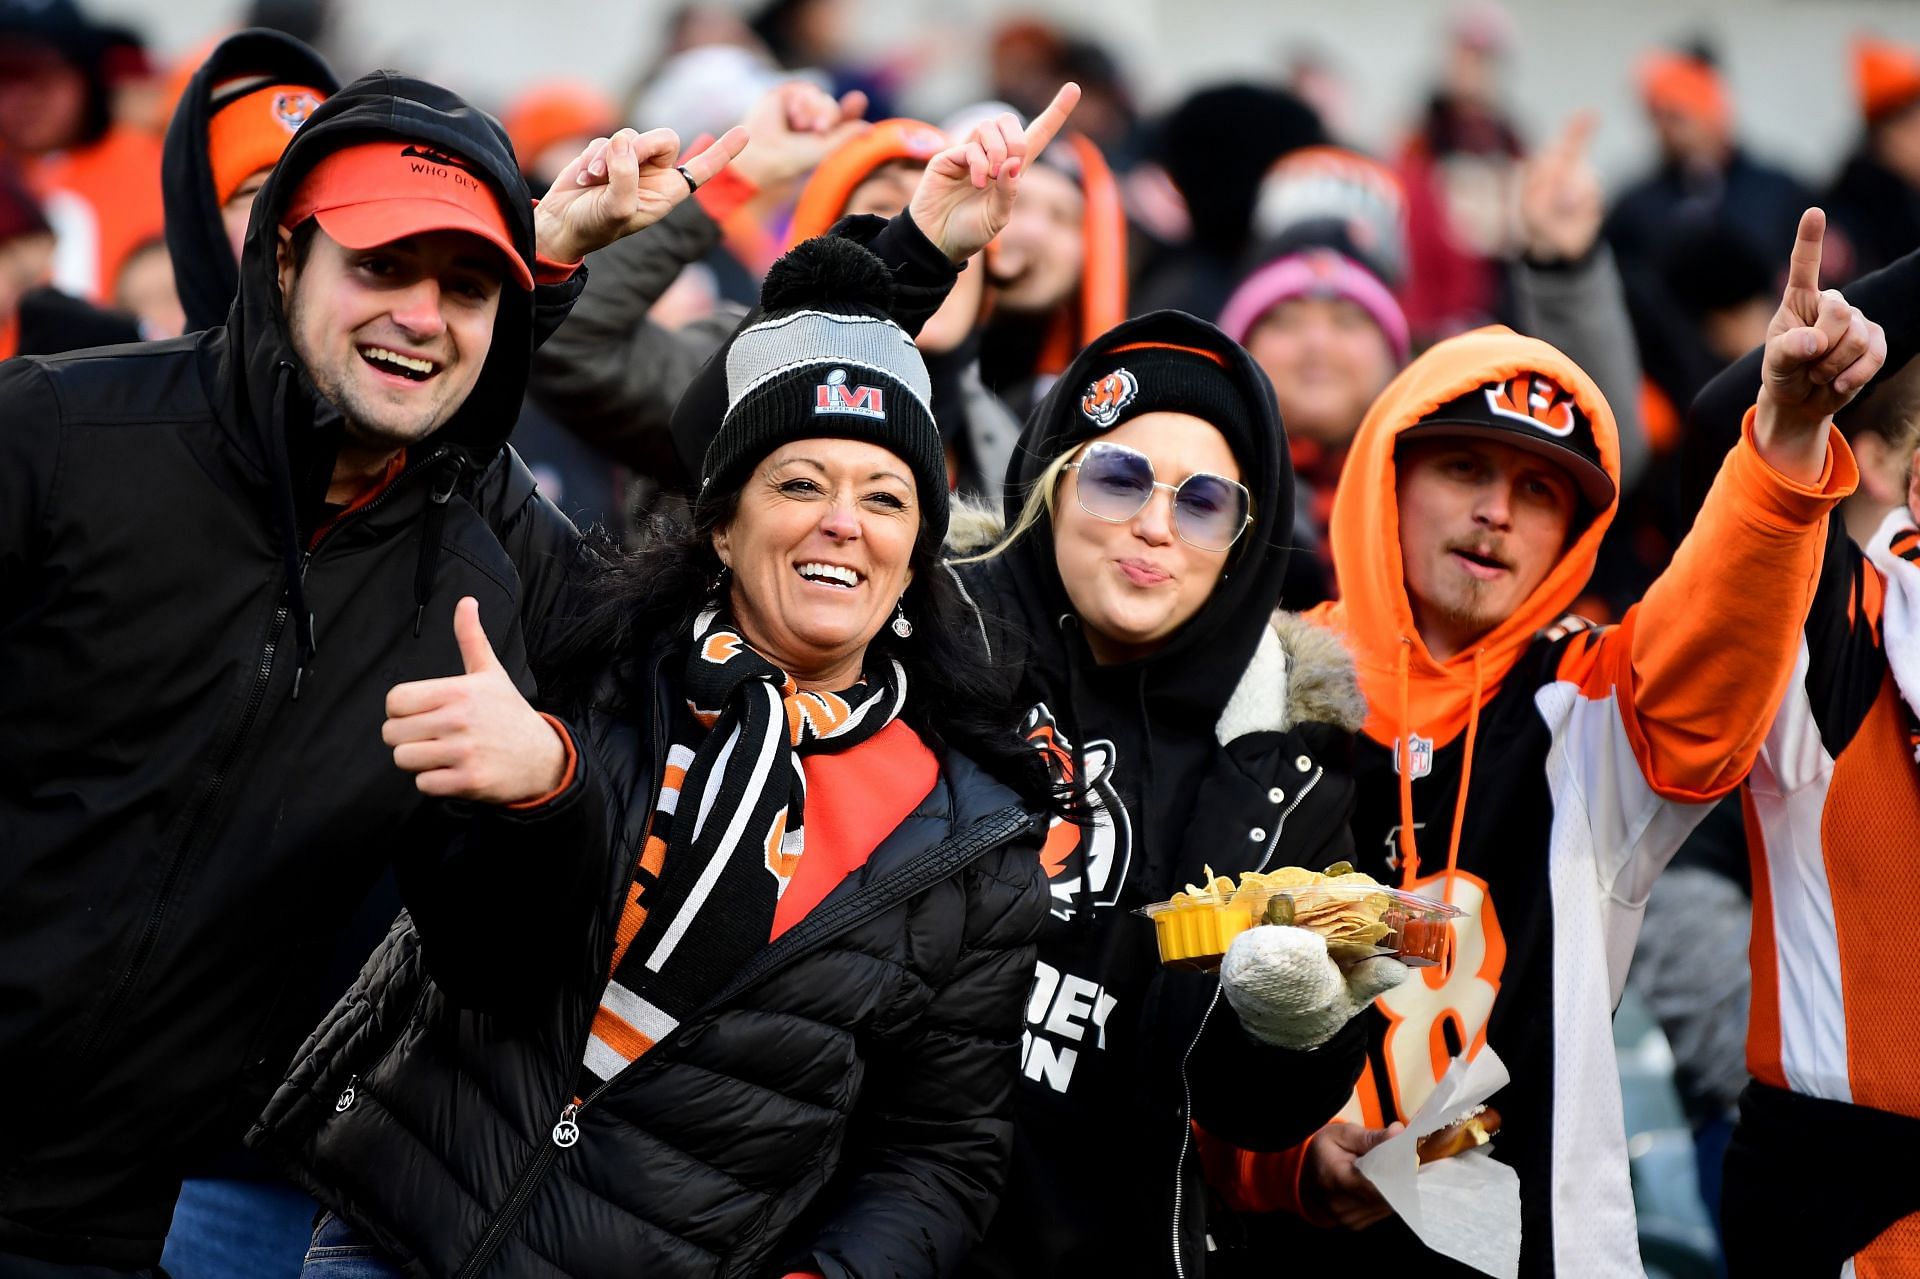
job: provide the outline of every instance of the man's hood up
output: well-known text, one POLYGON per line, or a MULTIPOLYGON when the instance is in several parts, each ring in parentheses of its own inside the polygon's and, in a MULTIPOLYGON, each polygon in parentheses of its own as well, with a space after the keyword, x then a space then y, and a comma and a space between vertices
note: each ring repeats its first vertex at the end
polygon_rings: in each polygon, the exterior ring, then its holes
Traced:
POLYGON ((1594 381, 1571 360, 1550 344, 1490 325, 1437 344, 1398 375, 1377 398, 1356 433, 1337 489, 1331 520, 1331 536, 1340 600, 1315 610, 1345 635, 1356 659, 1371 707, 1366 733, 1385 745, 1398 737, 1399 663, 1405 646, 1410 680, 1409 715, 1419 732, 1441 745, 1464 728, 1475 684, 1475 649, 1480 655, 1483 697, 1490 695, 1536 634, 1563 616, 1587 584, 1618 499, 1594 515, 1577 534, 1555 566, 1521 607, 1474 646, 1442 664, 1429 653, 1418 632, 1406 587, 1400 546, 1394 451, 1400 434, 1430 412, 1479 386, 1527 372, 1543 373, 1571 393, 1591 422, 1603 469, 1619 485, 1619 440, 1613 413, 1594 381))
MULTIPOLYGON (((295 500, 303 527, 309 527, 338 447, 338 430, 291 345, 277 277, 280 216, 303 179, 323 157, 346 146, 388 138, 424 143, 462 157, 498 197, 509 233, 531 272, 536 262, 532 200, 506 134, 498 122, 445 88, 391 72, 375 72, 356 80, 325 101, 297 133, 255 201, 242 256, 239 298, 227 321, 229 377, 239 398, 241 415, 263 435, 277 419, 285 425, 295 500)), ((534 333, 534 299, 508 281, 502 291, 490 349, 477 383, 455 414, 425 444, 448 444, 474 464, 484 464, 506 440, 520 411, 528 377, 534 333)), ((238 431, 244 448, 251 432, 238 431)))
POLYGON ((167 244, 189 332, 213 328, 226 320, 240 281, 217 198, 208 142, 214 88, 238 77, 262 77, 261 84, 301 84, 330 97, 339 87, 337 77, 320 54, 291 36, 265 29, 249 29, 227 37, 216 46, 187 83, 168 127, 163 158, 163 188, 167 244))

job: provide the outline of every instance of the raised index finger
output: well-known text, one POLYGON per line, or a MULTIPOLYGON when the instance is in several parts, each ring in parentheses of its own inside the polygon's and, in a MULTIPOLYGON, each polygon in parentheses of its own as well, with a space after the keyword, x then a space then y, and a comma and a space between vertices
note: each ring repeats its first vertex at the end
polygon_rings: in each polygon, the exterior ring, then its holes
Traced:
POLYGON ((1823 210, 1814 207, 1806 209, 1800 220, 1791 256, 1787 284, 1789 290, 1804 289, 1816 295, 1820 290, 1819 277, 1826 220, 1823 210))
POLYGON ((1081 91, 1077 83, 1069 81, 1062 85, 1049 105, 1025 131, 1026 157, 1029 162, 1038 157, 1064 125, 1081 96, 1081 91))

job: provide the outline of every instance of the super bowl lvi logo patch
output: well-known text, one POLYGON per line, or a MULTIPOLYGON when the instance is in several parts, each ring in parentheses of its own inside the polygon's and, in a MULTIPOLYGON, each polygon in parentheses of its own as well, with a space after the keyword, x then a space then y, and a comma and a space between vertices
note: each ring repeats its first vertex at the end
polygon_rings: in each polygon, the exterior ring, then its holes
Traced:
POLYGON ((846 414, 878 419, 885 419, 883 391, 879 386, 848 386, 848 375, 845 369, 834 369, 827 376, 826 381, 816 387, 815 414, 846 414))
POLYGON ((1120 367, 1089 385, 1081 400, 1081 409, 1084 415, 1102 429, 1110 428, 1116 423, 1121 412, 1136 398, 1139 389, 1137 380, 1129 370, 1120 367))
POLYGON ((1504 382, 1487 385, 1484 390, 1489 410, 1497 415, 1514 420, 1557 437, 1569 436, 1576 424, 1576 410, 1572 395, 1544 374, 1523 373, 1504 382))

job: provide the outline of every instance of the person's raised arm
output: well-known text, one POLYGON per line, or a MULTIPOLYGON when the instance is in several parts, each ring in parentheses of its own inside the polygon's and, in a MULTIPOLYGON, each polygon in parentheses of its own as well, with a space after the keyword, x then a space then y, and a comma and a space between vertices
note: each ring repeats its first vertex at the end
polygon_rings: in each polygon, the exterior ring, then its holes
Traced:
MULTIPOLYGON (((1750 770, 1792 674, 1805 620, 1819 583, 1828 514, 1858 479, 1852 455, 1830 420, 1880 368, 1886 349, 1881 331, 1838 294, 1817 285, 1825 217, 1811 208, 1800 223, 1783 300, 1770 325, 1762 377, 1739 444, 1729 453, 1694 525, 1666 569, 1616 629, 1576 634, 1563 652, 1558 678, 1577 687, 1585 706, 1566 729, 1566 768, 1584 796, 1611 901, 1642 902, 1665 858, 1642 855, 1641 846, 1666 852, 1674 841, 1658 838, 1655 800, 1701 803, 1731 791, 1750 770), (1627 749, 1639 768, 1619 768, 1627 749)), ((1609 948, 1615 994, 1623 980, 1627 955, 1609 948)))
POLYGON ((595 139, 561 171, 535 209, 536 246, 539 257, 561 264, 578 263, 588 254, 656 223, 701 186, 717 177, 748 144, 748 130, 737 126, 698 153, 682 158, 678 136, 670 129, 622 129, 607 138, 595 139))
MULTIPOLYGON (((1763 344, 1725 368, 1702 389, 1689 409, 1683 447, 1682 501, 1689 512, 1698 509, 1728 451, 1740 441, 1746 411, 1753 406, 1767 349, 1763 344)), ((1920 248, 1886 267, 1849 283, 1846 299, 1880 325, 1886 342, 1886 368, 1898 371, 1920 356, 1920 248)))
POLYGON ((1624 285, 1610 248, 1601 240, 1604 206, 1600 180, 1587 152, 1596 117, 1592 111, 1579 111, 1551 144, 1529 158, 1523 168, 1519 205, 1523 255, 1511 271, 1519 329, 1560 349, 1592 377, 1614 410, 1620 450, 1620 488, 1629 494, 1636 488, 1649 460, 1649 446, 1638 408, 1641 368, 1624 285))
MULTIPOLYGON (((858 240, 884 262, 895 276, 895 300, 889 314, 912 337, 947 298, 957 274, 956 267, 983 249, 1007 224, 1025 166, 1059 133, 1081 95, 1077 84, 1064 84, 1047 109, 1023 130, 1011 113, 982 123, 968 138, 941 151, 928 164, 907 209, 889 221, 868 217, 843 218, 832 232, 858 240)), ((674 411, 672 428, 680 461, 690 475, 696 475, 706 446, 726 409, 725 360, 731 337, 694 379, 674 411)), ((761 318, 757 308, 741 320, 741 329, 761 318)))
POLYGON ((929 162, 907 209, 916 227, 956 265, 967 261, 993 240, 1008 223, 1023 173, 1061 131, 1080 97, 1079 85, 1069 82, 1063 85, 1047 108, 1024 128, 1011 112, 981 122, 967 138, 936 154, 929 162))
POLYGON ((626 237, 590 253, 586 263, 590 276, 563 324, 535 352, 529 391, 571 429, 613 457, 656 478, 664 478, 662 460, 672 458, 668 427, 675 405, 724 334, 724 327, 704 323, 686 332, 657 325, 649 315, 655 303, 686 265, 705 257, 721 239, 720 221, 757 192, 782 191, 835 149, 867 129, 864 94, 852 93, 837 101, 812 84, 793 82, 771 88, 755 105, 742 123, 751 139, 727 169, 641 235, 626 237))

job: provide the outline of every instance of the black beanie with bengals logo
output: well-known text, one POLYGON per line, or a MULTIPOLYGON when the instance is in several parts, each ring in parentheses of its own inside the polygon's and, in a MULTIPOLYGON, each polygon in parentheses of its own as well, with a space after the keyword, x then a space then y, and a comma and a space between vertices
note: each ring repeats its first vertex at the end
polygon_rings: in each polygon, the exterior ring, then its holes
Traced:
POLYGON ((1177 412, 1201 418, 1220 431, 1243 466, 1259 454, 1253 447, 1254 433, 1262 419, 1228 369, 1230 343, 1215 329, 1220 339, 1219 350, 1203 339, 1199 342, 1143 339, 1100 348, 1097 358, 1077 360, 1062 379, 1072 378, 1079 389, 1077 408, 1061 429, 1060 443, 1075 445, 1104 433, 1133 418, 1156 412, 1177 412))

